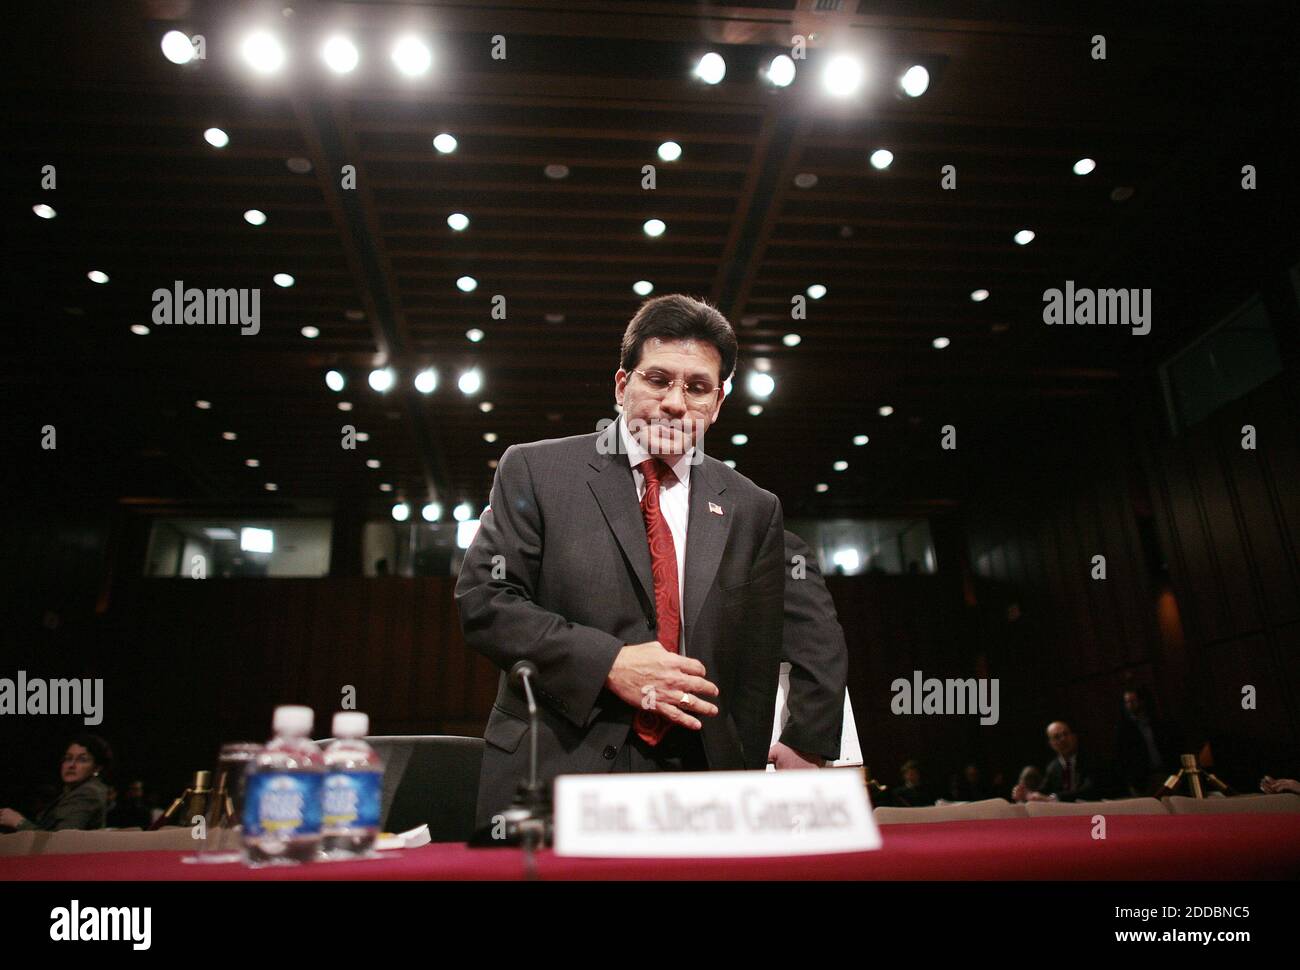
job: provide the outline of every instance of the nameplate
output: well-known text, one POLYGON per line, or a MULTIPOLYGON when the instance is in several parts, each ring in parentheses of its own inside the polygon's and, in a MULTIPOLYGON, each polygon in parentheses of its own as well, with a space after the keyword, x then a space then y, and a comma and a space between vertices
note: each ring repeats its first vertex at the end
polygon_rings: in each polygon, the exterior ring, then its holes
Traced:
POLYGON ((858 771, 818 770, 697 772, 559 776, 554 782, 554 846, 556 855, 614 857, 719 857, 807 855, 875 850, 882 842, 858 771))

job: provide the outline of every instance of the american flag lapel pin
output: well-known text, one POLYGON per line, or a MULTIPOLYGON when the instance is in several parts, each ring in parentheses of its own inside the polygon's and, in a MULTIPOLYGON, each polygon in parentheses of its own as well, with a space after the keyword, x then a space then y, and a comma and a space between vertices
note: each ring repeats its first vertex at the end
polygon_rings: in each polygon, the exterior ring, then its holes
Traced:
POLYGON ((710 513, 721 516, 725 513, 719 505, 709 501, 708 505, 710 513))

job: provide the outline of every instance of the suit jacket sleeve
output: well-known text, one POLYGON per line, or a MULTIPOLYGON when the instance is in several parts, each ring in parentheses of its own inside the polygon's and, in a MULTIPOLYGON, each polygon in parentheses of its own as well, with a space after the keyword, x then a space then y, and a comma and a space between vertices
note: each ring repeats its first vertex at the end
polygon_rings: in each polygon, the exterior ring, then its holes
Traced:
POLYGON ((106 806, 105 787, 86 783, 62 795, 41 818, 38 824, 26 820, 19 826, 20 830, 33 829, 51 831, 96 829, 103 827, 106 806))
POLYGON ((611 667, 624 642, 604 631, 571 622, 535 602, 544 540, 543 524, 526 452, 512 445, 499 460, 487 510, 482 515, 476 536, 468 549, 456 585, 455 594, 466 644, 506 671, 523 658, 537 665, 540 694, 552 707, 579 728, 585 727, 611 667))
POLYGON ((784 534, 785 558, 782 659, 791 664, 787 703, 789 718, 780 738, 781 742, 799 751, 819 754, 831 761, 840 757, 844 701, 847 672, 847 648, 843 631, 838 621, 833 601, 821 575, 816 558, 802 539, 787 530, 784 534), (802 578, 797 578, 793 564, 794 556, 803 556, 802 578))

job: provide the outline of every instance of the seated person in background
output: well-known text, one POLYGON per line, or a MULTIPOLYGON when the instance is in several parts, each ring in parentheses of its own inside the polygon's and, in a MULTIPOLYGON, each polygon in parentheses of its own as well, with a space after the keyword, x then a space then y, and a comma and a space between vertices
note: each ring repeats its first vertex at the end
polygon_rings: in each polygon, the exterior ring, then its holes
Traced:
POLYGON ((900 769, 904 784, 892 790, 894 801, 898 807, 921 807, 934 805, 938 794, 923 784, 919 761, 910 758, 900 769))
POLYGON ((1266 775, 1261 781, 1260 788, 1262 792, 1270 794, 1292 793, 1300 796, 1300 781, 1288 778, 1276 779, 1266 775))
POLYGON ((107 799, 107 786, 99 777, 111 762, 111 751, 104 739, 92 734, 77 736, 67 747, 61 769, 64 786, 61 795, 33 822, 11 808, 0 808, 0 829, 56 831, 74 829, 99 829, 105 826, 107 799))
POLYGON ((953 776, 950 786, 950 800, 962 802, 977 801, 995 797, 993 790, 984 783, 981 770, 978 764, 973 762, 966 765, 961 774, 953 776))
POLYGON ((1043 780, 1043 774, 1041 769, 1034 765, 1026 765, 1020 772, 1017 785, 1013 789, 1011 796, 1013 800, 1020 801, 1025 800, 1016 797, 1017 790, 1027 793, 1036 792, 1041 788, 1043 780))
POLYGON ((153 821, 150 806, 146 803, 143 780, 133 780, 127 787, 125 796, 119 799, 116 805, 109 810, 107 818, 109 826, 115 828, 130 828, 137 827, 147 830, 153 821))
POLYGON ((1049 744, 1058 756, 1045 768, 1042 785, 1036 792, 1019 783, 1012 791, 1013 801, 1060 801, 1069 802, 1102 798, 1101 784, 1090 759, 1079 751, 1077 737, 1066 722, 1056 721, 1048 725, 1046 732, 1049 744))
POLYGON ((1179 729, 1171 723, 1157 717, 1153 696, 1145 686, 1123 690, 1123 706, 1115 742, 1115 775, 1127 795, 1147 796, 1161 789, 1164 781, 1178 766, 1183 743, 1179 729))

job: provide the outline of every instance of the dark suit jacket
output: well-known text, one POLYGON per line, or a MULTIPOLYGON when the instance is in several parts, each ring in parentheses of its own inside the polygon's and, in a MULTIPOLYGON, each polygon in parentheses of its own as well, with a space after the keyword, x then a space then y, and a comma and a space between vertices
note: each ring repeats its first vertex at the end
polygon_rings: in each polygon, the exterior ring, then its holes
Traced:
POLYGON ((105 827, 108 787, 97 777, 93 776, 80 784, 63 792, 40 816, 36 821, 26 820, 19 826, 19 830, 39 830, 50 831, 99 829, 105 827))
MULTIPOLYGON (((486 729, 477 816, 479 826, 508 806, 528 764, 526 701, 504 674, 521 658, 536 663, 539 706, 539 780, 547 786, 558 774, 607 772, 628 736, 636 710, 605 688, 605 680, 621 647, 657 639, 649 546, 628 456, 620 449, 617 422, 601 433, 510 446, 499 461, 490 499, 460 572, 455 593, 466 643, 504 671, 486 729)), ((701 661, 720 692, 718 717, 702 719, 701 741, 710 769, 764 769, 769 748, 781 654, 783 581, 783 519, 779 500, 721 462, 707 456, 691 469, 683 605, 685 654, 701 661)))
POLYGON ((1062 765, 1058 757, 1054 757, 1044 770, 1044 779, 1039 791, 1045 795, 1055 794, 1058 800, 1068 802, 1079 800, 1087 801, 1101 799, 1107 795, 1102 779, 1091 758, 1081 750, 1076 750, 1072 786, 1068 789, 1064 789, 1064 778, 1062 765))
POLYGON ((840 757, 845 688, 847 676, 847 647, 831 596, 825 585, 816 557, 800 537, 787 530, 784 534, 785 552, 783 659, 791 664, 787 702, 789 717, 780 737, 781 742, 798 751, 819 754, 831 761, 840 757))

